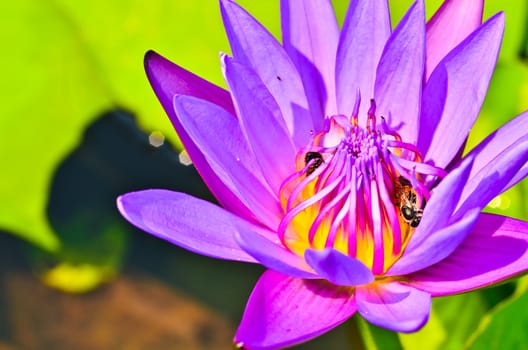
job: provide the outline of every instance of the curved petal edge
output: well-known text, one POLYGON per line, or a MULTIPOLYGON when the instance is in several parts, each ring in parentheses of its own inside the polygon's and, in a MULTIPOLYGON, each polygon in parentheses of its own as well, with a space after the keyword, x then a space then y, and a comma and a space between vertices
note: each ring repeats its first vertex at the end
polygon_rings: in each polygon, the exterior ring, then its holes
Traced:
POLYGON ((370 283, 374 281, 374 276, 368 267, 357 259, 348 256, 332 248, 327 248, 322 250, 307 249, 304 254, 306 261, 320 276, 337 285, 342 286, 355 286, 370 283))
POLYGON ((304 280, 287 276, 268 269, 261 277, 257 283, 250 297, 234 340, 236 347, 255 350, 276 349, 291 346, 311 339, 335 327, 352 316, 356 310, 353 293, 347 289, 339 288, 321 280, 304 280))
POLYGON ((409 276, 408 283, 435 296, 443 296, 461 293, 493 284, 528 271, 528 222, 491 214, 481 214, 474 228, 465 240, 452 254, 440 262, 430 267, 409 276))
POLYGON ((117 205, 120 212, 130 223, 151 234, 183 248, 202 255, 223 259, 256 263, 256 260, 239 247, 234 238, 234 234, 239 226, 253 227, 253 225, 213 204, 182 193, 165 190, 154 189, 128 193, 117 198, 117 205))
POLYGON ((366 286, 357 287, 356 292, 356 300, 358 311, 365 319, 374 324, 397 332, 412 332, 417 330, 423 326, 427 321, 430 313, 431 305, 431 295, 428 293, 398 282, 391 282, 383 283, 381 282, 366 286))

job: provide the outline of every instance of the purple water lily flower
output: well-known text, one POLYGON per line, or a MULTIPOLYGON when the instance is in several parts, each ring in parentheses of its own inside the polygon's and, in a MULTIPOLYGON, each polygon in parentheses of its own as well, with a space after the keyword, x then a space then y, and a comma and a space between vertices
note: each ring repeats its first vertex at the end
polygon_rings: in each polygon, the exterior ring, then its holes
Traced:
POLYGON ((122 195, 117 204, 124 217, 141 229, 191 251, 216 258, 258 263, 267 267, 251 295, 234 340, 238 347, 248 349, 274 349, 306 341, 342 323, 356 312, 372 323, 399 332, 414 332, 427 322, 432 297, 459 293, 487 286, 528 270, 528 222, 481 212, 490 200, 526 177, 528 170, 528 116, 526 112, 507 123, 462 158, 465 142, 482 104, 497 58, 503 34, 504 18, 502 12, 482 23, 482 0, 465 1, 447 0, 426 25, 423 0, 414 3, 395 29, 391 29, 387 0, 352 0, 340 32, 329 0, 281 0, 283 45, 234 1, 220 0, 221 11, 233 55, 220 57, 229 93, 149 51, 145 63, 149 79, 194 164, 222 207, 168 190, 148 190, 122 195))

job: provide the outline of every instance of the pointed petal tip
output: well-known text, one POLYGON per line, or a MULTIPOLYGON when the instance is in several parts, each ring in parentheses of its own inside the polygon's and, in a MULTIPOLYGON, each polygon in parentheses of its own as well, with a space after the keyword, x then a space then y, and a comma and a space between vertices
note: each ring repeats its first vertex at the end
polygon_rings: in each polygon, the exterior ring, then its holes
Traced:
POLYGON ((482 28, 484 26, 491 26, 496 28, 494 28, 499 34, 500 32, 500 37, 502 38, 504 32, 505 24, 505 14, 502 10, 491 17, 485 22, 482 24, 482 28))
POLYGON ((116 198, 116 205, 119 212, 126 218, 126 213, 124 210, 124 206, 123 201, 124 203, 126 196, 129 194, 127 193, 121 195, 116 198))
POLYGON ((495 14, 492 18, 496 17, 498 21, 499 20, 502 23, 504 23, 505 19, 505 15, 504 11, 499 11, 499 12, 495 14))
POLYGON ((166 63, 173 63, 167 59, 166 58, 155 51, 151 49, 145 53, 143 62, 145 70, 150 81, 152 72, 153 74, 152 69, 156 69, 156 65, 166 63))
POLYGON ((149 61, 153 58, 162 56, 160 55, 155 51, 152 49, 150 49, 146 51, 144 57, 144 61, 145 63, 149 61))
POLYGON ((137 212, 137 208, 138 204, 141 205, 140 203, 142 194, 150 191, 153 193, 159 191, 165 191, 161 190, 153 189, 155 190, 143 190, 131 192, 126 193, 121 195, 116 198, 116 202, 117 208, 119 212, 128 222, 137 227, 141 229, 143 224, 142 220, 140 220, 140 216, 137 212))
POLYGON ((281 349, 305 342, 322 334, 337 326, 352 316, 357 311, 353 295, 348 288, 339 288, 320 280, 306 280, 290 277, 268 269, 258 281, 249 299, 240 324, 235 336, 234 343, 243 349, 261 350, 268 349, 281 349))
POLYGON ((220 60, 221 70, 224 77, 224 79, 226 82, 227 84, 227 76, 226 76, 229 64, 233 61, 233 57, 223 52, 220 52, 219 56, 220 60))
POLYGON ((150 61, 151 57, 157 54, 156 53, 154 50, 150 49, 146 51, 144 55, 144 61, 145 65, 150 61))
POLYGON ((501 12, 496 13, 482 24, 481 27, 488 27, 492 26, 497 28, 494 28, 499 31, 502 38, 502 34, 504 30, 505 22, 505 14, 503 11, 499 11, 501 12))
POLYGON ((220 10, 221 10, 221 14, 224 19, 225 20, 224 16, 228 16, 229 14, 226 12, 231 11, 231 7, 235 7, 244 11, 245 12, 246 12, 241 6, 234 1, 230 0, 219 0, 220 10))
POLYGON ((159 189, 152 189, 128 193, 119 197, 117 201, 118 209, 129 222, 138 228, 168 242, 198 254, 220 259, 250 262, 254 263, 256 260, 243 251, 234 240, 233 233, 240 229, 254 229, 252 224, 211 203, 183 193, 159 189))

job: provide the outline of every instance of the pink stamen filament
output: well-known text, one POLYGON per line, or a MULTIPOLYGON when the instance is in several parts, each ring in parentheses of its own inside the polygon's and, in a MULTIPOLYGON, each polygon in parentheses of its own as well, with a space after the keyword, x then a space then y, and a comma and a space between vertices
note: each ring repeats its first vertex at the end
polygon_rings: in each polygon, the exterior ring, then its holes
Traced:
POLYGON ((420 153, 416 146, 415 146, 411 144, 395 140, 387 140, 387 146, 393 148, 405 149, 413 153, 415 158, 415 161, 420 162, 421 162, 422 158, 420 153))
MULTIPOLYGON (((327 241, 325 246, 330 247, 334 245, 335 239, 339 228, 344 220, 350 209, 350 204, 349 202, 350 196, 348 196, 344 203, 344 204, 335 217, 332 221, 330 229, 328 233, 327 241)), ((347 170, 345 181, 345 187, 340 194, 343 193, 343 196, 350 193, 351 188, 350 187, 350 183, 354 167, 350 166, 347 170)), ((348 163, 352 162, 349 155, 348 163)))
POLYGON ((355 166, 352 170, 352 176, 349 189, 350 190, 348 200, 350 204, 349 207, 349 212, 348 221, 346 227, 348 234, 347 240, 348 250, 348 254, 351 256, 356 256, 357 252, 357 236, 356 238, 357 230, 357 219, 356 215, 357 209, 357 193, 355 190, 357 187, 357 180, 356 169, 355 166))
POLYGON ((375 112, 375 101, 371 101, 365 130, 357 125, 359 107, 358 96, 350 120, 340 116, 335 116, 327 120, 325 131, 315 136, 313 145, 302 151, 301 158, 308 152, 319 152, 323 161, 314 168, 315 160, 311 160, 292 176, 288 177, 281 187, 281 200, 286 211, 278 229, 279 239, 287 246, 286 232, 296 233, 290 239, 302 241, 308 247, 319 249, 324 247, 338 249, 350 256, 360 258, 377 275, 382 275, 402 253, 413 229, 402 220, 400 210, 402 196, 407 196, 411 203, 420 207, 430 196, 429 190, 423 182, 427 179, 445 177, 445 171, 434 166, 422 163, 422 157, 416 146, 402 141, 398 133, 388 127, 384 119, 377 126, 375 112), (408 191, 413 191, 413 200, 408 193, 397 193, 400 175, 410 182, 408 191), (342 139, 337 145, 331 146, 324 144, 325 134, 331 135, 330 140, 342 139), (296 219, 302 212, 303 216, 296 219))
POLYGON ((392 154, 393 161, 397 161, 401 166, 410 170, 415 168, 417 172, 426 175, 431 175, 437 177, 443 178, 447 175, 446 171, 442 169, 425 163, 417 162, 402 158, 397 158, 392 154))
POLYGON ((386 123, 385 118, 381 117, 381 124, 383 133, 391 136, 395 138, 396 141, 400 141, 402 140, 400 135, 395 131, 389 128, 387 124, 386 123))
MULTIPOLYGON (((319 177, 321 173, 325 171, 330 165, 322 165, 313 172, 313 173, 303 179, 295 188, 290 195, 287 202, 286 209, 291 210, 294 206, 294 202, 298 197, 301 193, 313 180, 319 177)), ((306 173, 306 171, 313 162, 307 165, 303 171, 306 173)))
MULTIPOLYGON (((392 251, 395 255, 399 253, 402 248, 402 244, 403 240, 401 228, 399 224, 398 216, 395 211, 390 209, 385 210, 389 220, 393 235, 393 247, 392 251)), ((392 199, 386 186, 385 181, 378 181, 378 185, 380 186, 380 192, 382 203, 391 203, 392 199)), ((381 164, 378 164, 378 174, 383 172, 381 164)))
POLYGON ((383 232, 383 223, 378 191, 377 190, 377 185, 375 179, 372 179, 370 183, 371 201, 372 205, 371 207, 374 244, 374 250, 372 268, 372 272, 376 275, 383 273, 384 259, 383 232))
POLYGON ((315 219, 310 229, 308 234, 309 242, 313 243, 314 238, 318 228, 329 212, 335 208, 341 201, 345 196, 350 194, 350 188, 340 191, 331 201, 327 203, 319 213, 315 219))
POLYGON ((344 176, 341 175, 326 187, 308 199, 300 203, 289 211, 287 213, 283 218, 280 223, 278 229, 278 233, 281 240, 285 244, 284 236, 288 225, 293 219, 296 216, 303 211, 316 203, 329 194, 342 180, 344 176))

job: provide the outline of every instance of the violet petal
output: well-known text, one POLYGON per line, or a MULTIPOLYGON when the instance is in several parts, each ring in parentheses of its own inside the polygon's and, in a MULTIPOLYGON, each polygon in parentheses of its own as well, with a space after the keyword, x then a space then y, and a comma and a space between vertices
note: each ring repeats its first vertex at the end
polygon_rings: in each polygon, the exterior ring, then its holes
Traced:
POLYGON ((118 197, 117 202, 118 208, 122 215, 131 223, 139 228, 171 243, 196 253, 216 258, 249 262, 257 261, 241 249, 234 239, 234 233, 241 227, 248 230, 254 229, 254 225, 209 202, 181 193, 165 190, 143 190, 145 191, 132 192, 118 197))
POLYGON ((236 107, 242 129, 265 176, 273 191, 278 194, 281 185, 285 178, 295 171, 295 163, 296 151, 281 116, 281 110, 267 89, 253 71, 225 56, 224 61, 224 69, 227 82, 234 97, 236 107))
MULTIPOLYGON (((524 137, 526 138, 528 127, 528 112, 524 112, 501 127, 491 134, 474 148, 468 155, 468 157, 474 157, 473 166, 470 175, 472 177, 481 170, 495 158, 500 157, 500 154, 513 145, 519 145, 524 137)), ((528 175, 528 164, 525 164, 513 177, 510 181, 504 188, 497 189, 503 192, 528 175)))
POLYGON ((268 269, 261 277, 257 283, 250 297, 234 340, 240 348, 256 350, 275 349, 286 347, 309 340, 337 326, 352 316, 356 310, 353 294, 349 289, 339 288, 320 280, 303 280, 283 275, 268 269))
MULTIPOLYGON (((502 191, 523 168, 523 166, 526 172, 526 165, 528 161, 528 133, 518 139, 515 143, 509 146, 501 152, 470 177, 461 194, 458 204, 457 212, 462 214, 469 208, 480 207, 482 210, 495 196, 499 195, 502 191)), ((478 154, 474 153, 465 158, 471 159, 474 165, 474 158, 478 154)), ((464 158, 463 162, 467 161, 464 158)))
POLYGON ((235 111, 229 92, 194 74, 186 70, 153 51, 148 51, 145 55, 144 62, 145 70, 150 83, 165 110, 169 115, 173 115, 172 103, 174 95, 179 94, 193 96, 210 102, 216 104, 233 115, 235 111))
POLYGON ((431 307, 431 296, 427 292, 421 291, 410 286, 396 282, 380 283, 364 286, 356 287, 356 300, 358 311, 365 319, 374 324, 397 332, 412 332, 418 330, 427 322, 431 307))
POLYGON ((314 279, 319 277, 311 268, 304 259, 284 247, 276 235, 267 237, 254 230, 240 230, 234 237, 241 248, 256 259, 261 264, 268 268, 293 277, 314 279))
POLYGON ((388 41, 381 56, 379 64, 377 68, 374 95, 377 104, 376 113, 385 117, 390 125, 397 129, 399 134, 407 142, 415 145, 417 140, 420 105, 425 55, 425 11, 423 0, 418 0, 411 7, 395 29, 388 41))
POLYGON ((153 51, 149 51, 145 56, 145 68, 148 78, 153 89, 170 119, 181 141, 202 178, 219 202, 227 209, 244 217, 251 217, 252 215, 236 196, 231 193, 218 177, 205 160, 201 152, 185 132, 176 115, 173 106, 173 97, 177 94, 184 94, 197 97, 211 102, 234 114, 234 108, 228 92, 169 61, 153 51))
POLYGON ((247 12, 234 2, 230 0, 220 0, 221 12, 226 32, 229 40, 233 55, 236 61, 250 68, 255 72, 277 102, 290 134, 297 147, 304 147, 309 141, 314 129, 305 92, 301 78, 290 58, 274 37, 258 22, 247 12))
POLYGON ((246 207, 250 209, 259 222, 266 224, 270 229, 275 230, 279 224, 282 213, 277 196, 270 190, 261 172, 258 164, 248 145, 240 128, 237 119, 220 107, 209 102, 188 96, 177 95, 174 99, 174 107, 176 111, 176 115, 188 136, 201 151, 210 166, 229 190, 243 202, 246 207))
POLYGON ((339 30, 332 5, 330 0, 307 1, 289 0, 281 0, 281 9, 283 44, 284 48, 292 60, 300 74, 303 81, 313 119, 316 132, 322 129, 324 116, 337 114, 335 87, 335 64, 337 48, 339 37, 339 30))
POLYGON ((476 153, 466 156, 458 167, 449 174, 437 187, 424 211, 422 221, 411 238, 401 258, 388 271, 388 275, 401 275, 418 271, 440 261, 451 254, 470 232, 480 212, 492 198, 496 196, 511 180, 528 161, 528 134, 510 146, 470 178, 471 171, 474 167, 476 153), (445 218, 449 218, 446 226, 445 218))
POLYGON ((421 222, 411 237, 403 254, 388 271, 388 275, 400 275, 416 271, 440 261, 452 252, 468 233, 477 217, 480 208, 475 209, 475 213, 459 223, 454 222, 453 217, 461 193, 468 179, 472 163, 467 161, 447 175, 436 188, 425 208, 421 222))
POLYGON ((426 57, 426 79, 428 79, 436 66, 443 58, 464 39, 482 24, 482 16, 484 0, 466 0, 468 1, 446 0, 439 9, 428 22, 426 28, 426 48, 427 52, 426 57))
POLYGON ((500 13, 491 18, 474 32, 446 56, 435 69, 425 87, 423 95, 418 146, 424 156, 425 161, 433 161, 436 166, 445 167, 450 163, 464 143, 478 115, 488 87, 497 59, 504 29, 504 15, 500 13))
POLYGON ((474 208, 479 207, 482 209, 495 197, 501 193, 502 191, 523 168, 526 169, 526 165, 528 161, 528 133, 519 139, 515 143, 504 150, 472 176, 464 187, 459 200, 457 212, 463 213, 468 208, 474 208))
POLYGON ((374 281, 374 277, 370 269, 357 259, 350 257, 332 248, 327 248, 322 250, 307 249, 304 256, 307 263, 322 277, 336 285, 345 286, 355 286, 370 283, 374 281))
POLYGON ((434 296, 442 296, 460 293, 490 285, 514 276, 528 270, 528 222, 491 214, 481 214, 475 226, 461 245, 450 255, 440 262, 423 270, 409 276, 409 283, 418 288, 428 292, 434 296))
MULTIPOLYGON (((350 116, 354 107, 356 92, 360 91, 362 100, 367 101, 374 96, 374 84, 377 66, 386 42, 391 32, 391 25, 387 0, 351 0, 344 22, 337 51, 336 66, 336 87, 338 112, 350 116)), ((366 113, 369 107, 369 103, 363 102, 360 108, 360 125, 365 125, 366 119, 366 113)))
POLYGON ((425 207, 423 215, 420 224, 416 229, 409 242, 408 247, 418 246, 431 237, 431 233, 446 226, 453 215, 460 199, 461 194, 465 186, 469 180, 469 176, 472 168, 471 158, 467 158, 465 162, 461 164, 450 172, 440 183, 435 189, 425 207))
POLYGON ((416 245, 408 246, 400 259, 391 267, 387 273, 388 276, 404 275, 421 270, 434 264, 442 260, 451 254, 464 240, 473 228, 481 210, 480 208, 476 208, 467 212, 463 217, 457 216, 446 226, 431 233, 431 237, 423 241, 422 245, 416 245))

